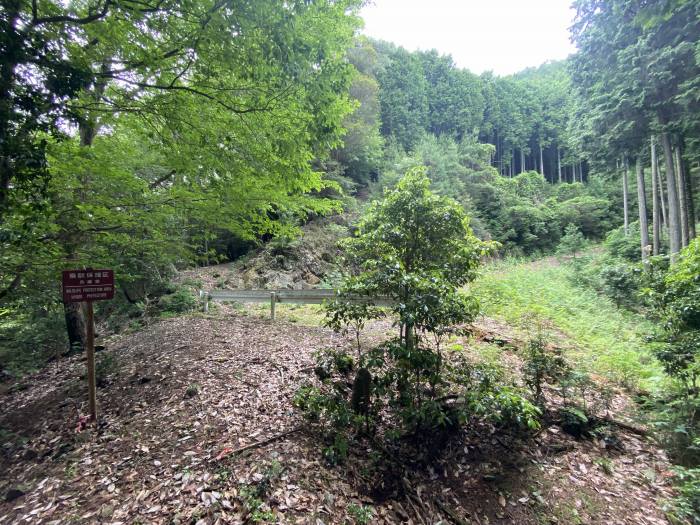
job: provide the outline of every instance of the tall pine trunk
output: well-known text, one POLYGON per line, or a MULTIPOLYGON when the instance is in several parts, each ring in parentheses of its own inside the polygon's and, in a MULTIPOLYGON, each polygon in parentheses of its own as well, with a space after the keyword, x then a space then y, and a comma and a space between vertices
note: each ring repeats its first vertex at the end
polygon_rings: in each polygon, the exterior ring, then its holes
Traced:
POLYGON ((520 152, 520 160, 521 160, 519 173, 523 173, 525 170, 525 154, 523 149, 521 147, 520 152))
POLYGON ((661 141, 663 148, 666 171, 668 200, 668 225, 671 260, 675 261, 677 255, 681 248, 680 209, 679 198, 677 190, 677 181, 674 166, 673 155, 670 138, 666 131, 661 134, 661 141))
POLYGON ((650 141, 651 153, 651 171, 652 193, 652 221, 653 255, 658 255, 660 251, 660 230, 659 197, 659 192, 656 151, 656 146, 653 136, 650 141))
POLYGON ((622 175, 623 191, 623 204, 624 226, 624 231, 625 235, 629 235, 629 205, 628 176, 628 164, 626 156, 623 161, 623 171, 622 175))
POLYGON ((540 174, 544 177, 545 175, 544 170, 543 153, 543 149, 541 143, 539 146, 539 160, 540 174))
POLYGON ((646 264, 648 260, 649 250, 649 240, 647 215, 646 200, 645 183, 641 155, 638 155, 636 159, 636 173, 637 183, 638 205, 639 220, 640 228, 640 237, 642 261, 646 264))

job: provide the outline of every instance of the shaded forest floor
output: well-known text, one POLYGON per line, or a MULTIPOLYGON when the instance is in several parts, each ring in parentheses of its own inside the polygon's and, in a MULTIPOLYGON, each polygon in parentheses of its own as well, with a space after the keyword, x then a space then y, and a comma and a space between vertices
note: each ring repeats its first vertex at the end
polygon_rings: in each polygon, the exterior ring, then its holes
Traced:
MULTIPOLYGON (((468 428, 448 442, 432 466, 407 465, 401 473, 381 465, 374 456, 354 447, 345 463, 335 466, 325 464, 317 437, 306 427, 291 402, 297 388, 313 375, 314 351, 325 348, 350 348, 353 341, 318 326, 318 310, 312 307, 280 308, 277 322, 267 320, 265 309, 236 309, 224 305, 205 316, 197 315, 161 320, 139 332, 115 337, 102 352, 104 383, 97 392, 102 416, 99 431, 83 430, 80 417, 85 412, 84 361, 79 355, 59 362, 13 386, 1 396, 0 435, 2 446, 0 461, 0 523, 186 523, 199 524, 273 522, 282 523, 357 523, 584 524, 666 524, 660 503, 671 495, 669 465, 664 453, 649 439, 622 428, 612 426, 604 437, 577 440, 552 423, 533 436, 521 437, 488 427, 468 428)), ((473 337, 454 341, 475 359, 496 359, 516 374, 521 362, 519 343, 523 328, 485 317, 476 324, 473 337)), ((615 386, 610 409, 610 416, 628 423, 635 410, 627 391, 615 386)), ((393 331, 389 320, 372 324, 366 337, 380 341, 393 331)), ((565 344, 571 331, 559 330, 557 344, 565 344)), ((487 297, 487 308, 495 312, 497 301, 487 297)))

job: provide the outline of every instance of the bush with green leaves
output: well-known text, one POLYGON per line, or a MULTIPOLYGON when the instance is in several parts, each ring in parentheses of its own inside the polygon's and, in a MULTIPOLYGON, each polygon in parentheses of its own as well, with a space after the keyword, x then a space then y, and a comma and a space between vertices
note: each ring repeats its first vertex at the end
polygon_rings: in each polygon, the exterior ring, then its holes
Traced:
POLYGON ((573 223, 569 223, 565 228, 564 233, 559 243, 558 252, 563 255, 572 255, 575 259, 578 253, 582 252, 587 246, 587 241, 577 226, 573 223))
POLYGON ((689 468, 676 467, 674 469, 676 476, 675 482, 676 490, 676 496, 665 504, 663 507, 666 512, 668 517, 673 524, 683 524, 700 525, 700 468, 689 468))
POLYGON ((681 251, 678 259, 661 278, 657 275, 652 282, 653 286, 646 290, 649 303, 654 316, 660 321, 661 328, 655 335, 651 343, 655 355, 672 381, 669 394, 662 404, 664 409, 660 411, 659 426, 665 429, 665 440, 672 445, 672 453, 681 461, 688 464, 697 464, 700 460, 700 378, 700 239, 696 239, 681 251))
POLYGON ((641 264, 632 264, 623 260, 606 258, 600 267, 599 274, 600 291, 614 302, 617 306, 632 309, 639 307, 640 303, 639 293, 641 289, 642 281, 642 269, 641 264))
POLYGON ((346 266, 350 271, 335 300, 326 305, 328 324, 338 331, 353 329, 358 353, 354 381, 350 384, 337 362, 327 354, 319 359, 321 387, 306 386, 299 393, 295 403, 309 415, 329 427, 328 439, 334 441, 345 425, 390 436, 409 436, 421 440, 462 424, 472 415, 491 417, 504 424, 525 428, 536 428, 539 409, 527 401, 517 390, 493 381, 489 375, 481 377, 470 364, 457 356, 446 356, 444 345, 447 336, 475 318, 479 310, 478 301, 460 288, 475 278, 480 259, 495 248, 494 243, 485 243, 474 238, 462 207, 451 199, 432 194, 423 169, 409 171, 394 189, 386 192, 383 200, 374 203, 359 224, 356 235, 345 243, 346 266), (392 304, 389 309, 399 329, 396 337, 366 350, 362 349, 359 335, 364 323, 380 315, 373 302, 376 297, 390 298, 392 304))
POLYGON ((158 303, 160 309, 164 312, 177 314, 190 312, 196 309, 198 302, 197 298, 187 287, 179 287, 171 293, 169 293, 160 297, 158 303))
POLYGON ((607 252, 612 258, 634 263, 641 261, 641 254, 639 238, 640 238, 640 231, 638 222, 634 222, 629 226, 627 234, 623 227, 616 228, 608 233, 603 244, 607 252))
POLYGON ((538 325, 534 334, 530 339, 528 343, 524 362, 523 373, 525 384, 531 389, 534 401, 537 405, 542 406, 544 402, 543 386, 548 380, 555 381, 559 381, 566 374, 567 366, 562 356, 549 349, 546 335, 542 327, 538 325))

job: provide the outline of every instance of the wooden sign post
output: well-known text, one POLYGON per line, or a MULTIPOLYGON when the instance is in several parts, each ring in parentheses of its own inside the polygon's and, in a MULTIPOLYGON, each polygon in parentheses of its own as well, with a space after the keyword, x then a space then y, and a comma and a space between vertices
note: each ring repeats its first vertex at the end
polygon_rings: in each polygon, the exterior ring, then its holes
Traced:
POLYGON ((96 384, 94 334, 94 320, 93 301, 113 299, 114 293, 114 275, 113 270, 99 269, 101 270, 86 269, 82 270, 69 270, 62 273, 63 302, 79 302, 86 303, 86 345, 87 363, 88 395, 90 419, 94 423, 97 419, 96 384))

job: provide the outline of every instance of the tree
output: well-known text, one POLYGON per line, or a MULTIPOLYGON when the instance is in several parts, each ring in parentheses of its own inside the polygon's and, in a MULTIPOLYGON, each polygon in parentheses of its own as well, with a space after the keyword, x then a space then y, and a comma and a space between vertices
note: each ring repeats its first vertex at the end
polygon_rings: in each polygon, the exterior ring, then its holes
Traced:
POLYGON ((427 84, 419 57, 400 48, 393 51, 389 57, 389 63, 378 74, 378 80, 381 88, 379 97, 381 106, 382 124, 382 133, 386 136, 394 136, 405 149, 410 150, 417 144, 428 125, 428 105, 427 84))
POLYGON ((673 259, 683 244, 682 231, 685 216, 689 216, 687 190, 680 171, 674 164, 673 135, 681 135, 695 119, 684 113, 691 105, 692 93, 698 93, 697 75, 700 69, 695 52, 700 32, 700 8, 697 3, 688 1, 654 2, 580 0, 575 3, 577 15, 573 30, 573 37, 580 50, 571 61, 572 76, 582 103, 587 109, 587 147, 593 155, 609 157, 640 151, 651 131, 659 134, 666 168, 670 248, 673 259))
POLYGON ((345 174, 355 182, 364 185, 377 176, 382 156, 384 143, 380 130, 379 86, 375 76, 377 67, 377 53, 367 40, 359 40, 348 50, 349 60, 355 67, 357 71, 354 76, 349 90, 350 97, 355 103, 354 111, 343 120, 345 130, 342 146, 333 152, 333 157, 345 167, 345 174))
MULTIPOLYGON (((54 2, 10 2, 1 19, 7 32, 3 37, 1 72, 0 144, 3 165, 0 193, 0 235, 0 299, 19 300, 22 280, 38 275, 54 283, 61 267, 104 264, 117 265, 124 250, 135 265, 154 240, 178 243, 175 260, 167 249, 152 274, 159 274, 165 266, 193 261, 214 228, 225 229, 250 239, 288 229, 287 219, 335 208, 326 201, 308 195, 326 188, 322 174, 312 169, 311 159, 324 156, 340 141, 342 120, 351 108, 347 94, 352 69, 344 58, 358 20, 352 15, 356 2, 277 2, 233 3, 205 0, 184 3, 104 0, 93 4, 54 2), (47 268, 35 268, 36 259, 47 263, 47 268)), ((71 342, 80 344, 84 336, 81 311, 67 305, 66 315, 71 342)), ((141 271, 129 264, 116 273, 123 284, 141 271)))
POLYGON ((449 329, 472 320, 478 311, 478 304, 474 298, 460 291, 460 287, 474 279, 480 259, 494 247, 493 243, 480 242, 472 233, 462 207, 456 201, 431 193, 424 168, 415 168, 407 173, 393 190, 387 190, 382 201, 374 202, 359 224, 357 235, 345 243, 348 264, 355 270, 339 290, 339 298, 327 306, 335 326, 357 323, 358 314, 370 318, 374 312, 348 307, 347 303, 363 296, 370 305, 374 297, 387 296, 395 302, 391 309, 398 318, 399 336, 397 340, 378 348, 362 361, 355 381, 366 381, 369 373, 382 374, 372 382, 392 391, 400 408, 400 415, 406 425, 413 430, 443 424, 446 415, 438 400, 440 388, 445 381, 440 342, 449 329), (431 334, 435 339, 434 347, 425 338, 431 334))
POLYGON ((575 260, 576 258, 576 254, 584 249, 585 249, 587 243, 581 231, 577 228, 575 224, 571 223, 566 226, 563 236, 560 241, 558 251, 563 254, 571 254, 575 260))

